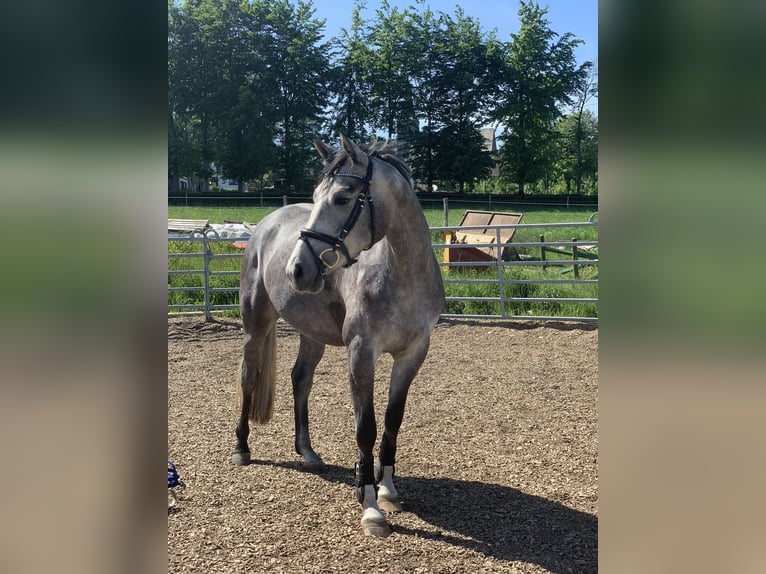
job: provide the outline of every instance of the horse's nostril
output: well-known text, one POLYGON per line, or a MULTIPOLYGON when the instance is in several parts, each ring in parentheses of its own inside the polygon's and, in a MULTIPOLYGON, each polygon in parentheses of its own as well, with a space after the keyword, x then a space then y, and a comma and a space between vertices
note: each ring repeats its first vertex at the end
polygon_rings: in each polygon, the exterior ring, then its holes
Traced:
POLYGON ((300 279, 303 275, 303 270, 301 265, 297 263, 294 267, 293 272, 293 277, 296 279, 300 279))

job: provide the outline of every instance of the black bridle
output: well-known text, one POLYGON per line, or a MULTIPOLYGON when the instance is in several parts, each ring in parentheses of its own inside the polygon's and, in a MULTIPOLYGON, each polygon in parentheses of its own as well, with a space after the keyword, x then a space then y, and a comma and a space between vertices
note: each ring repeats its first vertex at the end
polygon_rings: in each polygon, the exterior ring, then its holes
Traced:
POLYGON ((356 223, 365 207, 365 203, 369 204, 371 241, 370 246, 374 243, 375 233, 373 200, 369 190, 372 179, 373 167, 373 159, 368 156, 368 163, 366 173, 363 177, 355 174, 334 172, 330 177, 349 177, 359 179, 364 183, 350 214, 337 237, 332 236, 304 227, 300 232, 300 239, 304 241, 319 264, 320 273, 324 276, 326 271, 335 267, 339 259, 337 252, 340 251, 347 261, 343 267, 348 267, 358 261, 350 256, 344 241, 356 223), (314 239, 330 245, 333 249, 326 249, 318 255, 307 239, 314 239), (328 252, 335 253, 335 261, 331 264, 325 261, 323 257, 328 252))

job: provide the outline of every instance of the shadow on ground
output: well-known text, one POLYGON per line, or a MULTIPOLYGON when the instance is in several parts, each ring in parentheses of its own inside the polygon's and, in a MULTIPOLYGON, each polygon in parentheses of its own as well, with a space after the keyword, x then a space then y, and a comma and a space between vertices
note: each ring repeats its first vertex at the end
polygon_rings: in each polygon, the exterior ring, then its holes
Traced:
POLYGON ((580 322, 576 321, 568 322, 552 320, 548 321, 525 320, 521 321, 507 320, 500 320, 494 319, 490 320, 450 318, 440 318, 437 327, 472 326, 488 326, 504 328, 519 331, 523 331, 537 329, 543 327, 560 331, 598 331, 598 322, 580 322))
MULTIPOLYGON (((434 529, 415 529, 397 525, 395 516, 389 519, 395 534, 427 538, 466 548, 503 561, 518 561, 535 564, 557 574, 585 574, 596 573, 598 569, 597 550, 598 521, 596 516, 575 510, 561 504, 502 485, 445 478, 424 478, 409 476, 397 476, 395 480, 402 497, 404 512, 412 512, 434 529)), ((331 482, 353 486, 353 473, 350 469, 328 464, 326 472, 317 475, 331 482)), ((253 461, 254 464, 303 470, 299 462, 281 462, 253 461)))

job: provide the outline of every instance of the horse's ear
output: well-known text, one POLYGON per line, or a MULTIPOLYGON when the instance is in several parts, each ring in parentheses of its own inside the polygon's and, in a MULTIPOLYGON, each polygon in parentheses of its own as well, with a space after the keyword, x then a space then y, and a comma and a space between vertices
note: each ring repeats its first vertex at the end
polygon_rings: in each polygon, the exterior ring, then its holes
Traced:
POLYGON ((318 139, 314 139, 313 144, 316 149, 325 162, 328 162, 330 157, 335 153, 335 150, 318 139))
POLYGON ((342 148, 344 149, 351 160, 353 164, 359 165, 364 163, 367 157, 360 147, 342 133, 339 133, 342 148))

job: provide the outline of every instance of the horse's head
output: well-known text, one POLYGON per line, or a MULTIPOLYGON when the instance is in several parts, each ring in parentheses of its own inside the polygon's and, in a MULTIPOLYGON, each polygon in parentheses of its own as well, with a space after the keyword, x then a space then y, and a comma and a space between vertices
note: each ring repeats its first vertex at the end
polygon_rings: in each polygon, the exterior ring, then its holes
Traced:
POLYGON ((337 150, 315 139, 314 145, 326 163, 322 177, 313 194, 314 206, 305 228, 301 230, 300 238, 287 263, 286 270, 290 282, 297 291, 316 293, 323 289, 325 276, 341 267, 347 267, 357 262, 356 258, 362 251, 370 248, 382 235, 380 225, 375 223, 380 218, 375 209, 370 189, 373 176, 373 159, 345 135, 340 134, 341 149, 337 150))

